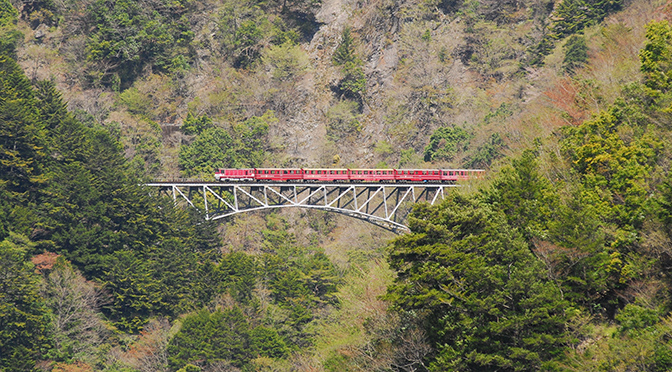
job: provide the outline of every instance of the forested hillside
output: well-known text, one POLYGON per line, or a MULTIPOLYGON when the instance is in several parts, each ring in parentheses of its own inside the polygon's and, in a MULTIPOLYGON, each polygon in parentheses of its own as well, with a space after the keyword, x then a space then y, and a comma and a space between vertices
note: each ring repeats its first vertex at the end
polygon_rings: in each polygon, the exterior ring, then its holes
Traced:
POLYGON ((580 371, 666 371, 672 369, 672 175, 672 3, 662 0, 406 0, 221 0, 32 0, 0 0, 0 371, 580 371), (206 221, 198 208, 185 209, 141 186, 146 180, 168 178, 213 179, 214 168, 254 166, 418 168, 483 168, 488 176, 452 191, 440 205, 418 204, 409 218, 410 233, 396 235, 360 221, 319 211, 254 212, 222 222, 206 221))

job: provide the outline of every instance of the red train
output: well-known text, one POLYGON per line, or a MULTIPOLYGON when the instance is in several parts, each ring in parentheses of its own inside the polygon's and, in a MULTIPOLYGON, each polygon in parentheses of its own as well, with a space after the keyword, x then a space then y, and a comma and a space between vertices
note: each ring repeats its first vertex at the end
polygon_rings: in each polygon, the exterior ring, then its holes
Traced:
POLYGON ((251 182, 255 181, 262 182, 382 182, 425 182, 448 183, 476 178, 483 174, 484 170, 462 169, 348 169, 342 168, 338 169, 312 168, 251 168, 249 169, 218 169, 215 173, 215 177, 218 181, 251 182))

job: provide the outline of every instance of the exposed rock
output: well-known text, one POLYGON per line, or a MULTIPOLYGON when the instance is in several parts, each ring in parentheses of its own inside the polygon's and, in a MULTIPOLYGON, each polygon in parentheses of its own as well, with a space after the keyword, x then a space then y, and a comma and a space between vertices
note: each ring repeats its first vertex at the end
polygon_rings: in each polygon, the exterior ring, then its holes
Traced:
POLYGON ((48 32, 48 28, 45 24, 41 24, 36 28, 34 36, 36 40, 37 39, 41 39, 46 36, 47 30, 48 32))

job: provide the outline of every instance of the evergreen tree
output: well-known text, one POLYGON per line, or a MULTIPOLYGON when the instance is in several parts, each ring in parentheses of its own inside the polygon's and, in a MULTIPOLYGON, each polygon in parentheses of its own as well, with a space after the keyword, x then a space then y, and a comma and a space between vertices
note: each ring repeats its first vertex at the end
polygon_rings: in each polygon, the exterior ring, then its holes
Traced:
POLYGON ((14 197, 25 197, 28 192, 35 192, 39 185, 45 182, 42 166, 45 158, 46 134, 44 126, 39 117, 33 91, 28 80, 14 60, 6 56, 0 55, 0 186, 4 186, 14 197))
POLYGON ((222 287, 221 292, 227 291, 236 301, 242 304, 246 304, 251 300, 253 291, 256 283, 257 273, 257 265, 254 258, 242 252, 234 252, 224 256, 217 268, 218 277, 220 278, 219 282, 222 287))
POLYGON ((339 87, 346 97, 361 99, 366 90, 366 78, 362 67, 363 63, 360 57, 356 54, 354 37, 352 37, 350 28, 345 28, 342 34, 341 42, 335 51, 332 58, 335 65, 340 66, 344 77, 341 81, 339 87))
POLYGON ((540 262, 535 259, 521 235, 507 224, 504 214, 472 197, 453 195, 440 206, 418 205, 410 221, 411 234, 393 240, 389 258, 391 266, 397 273, 397 279, 388 289, 387 299, 398 309, 415 316, 427 332, 437 352, 429 370, 441 371, 450 370, 495 371, 534 370, 561 353, 566 339, 564 324, 567 319, 564 310, 567 305, 555 284, 549 280, 540 262))
POLYGON ((587 53, 588 49, 586 45, 585 38, 581 36, 572 35, 567 41, 564 47, 565 56, 563 62, 563 67, 566 72, 571 73, 577 68, 579 68, 585 65, 588 59, 588 55, 587 53))
POLYGON ((252 358, 249 341, 250 335, 250 328, 245 317, 239 308, 235 307, 231 309, 219 310, 212 313, 205 309, 186 317, 179 332, 175 335, 168 346, 170 369, 175 370, 181 368, 188 364, 192 364, 204 368, 215 365, 221 362, 228 362, 237 367, 244 367, 252 358))
POLYGON ((28 252, 31 248, 32 244, 26 237, 12 234, 10 237, 0 242, 0 370, 7 371, 32 371, 37 360, 49 346, 48 337, 49 314, 40 295, 38 287, 39 278, 34 272, 34 266, 28 259, 28 252))
POLYGON ((536 156, 531 150, 527 150, 518 158, 512 160, 511 165, 503 168, 499 176, 494 180, 492 189, 484 192, 487 201, 503 211, 510 225, 518 229, 528 239, 543 233, 546 228, 546 222, 553 218, 553 211, 558 202, 556 194, 548 180, 539 173, 536 156))

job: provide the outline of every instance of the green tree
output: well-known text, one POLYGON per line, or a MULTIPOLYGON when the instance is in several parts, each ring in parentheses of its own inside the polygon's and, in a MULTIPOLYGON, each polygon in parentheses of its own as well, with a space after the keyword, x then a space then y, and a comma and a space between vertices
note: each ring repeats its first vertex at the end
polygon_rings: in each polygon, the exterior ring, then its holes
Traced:
POLYGON ((186 317, 182 323, 182 327, 169 343, 168 349, 170 368, 174 370, 181 368, 188 364, 192 364, 204 368, 222 362, 228 362, 237 367, 244 367, 252 358, 249 341, 250 333, 250 328, 245 317, 239 308, 235 307, 231 309, 219 310, 212 313, 205 309, 186 317))
POLYGON ((281 45, 273 46, 264 51, 262 59, 265 64, 270 67, 272 76, 275 80, 282 81, 291 81, 300 76, 307 70, 310 64, 308 55, 297 45, 287 42, 281 45))
POLYGON ((262 326, 258 326, 251 330, 249 338, 250 344, 251 354, 254 358, 257 356, 275 358, 283 358, 287 356, 289 352, 289 349, 283 339, 278 334, 276 330, 262 326))
POLYGON ((178 55, 189 55, 189 44, 193 37, 193 32, 189 30, 188 18, 183 15, 189 5, 188 1, 151 0, 142 4, 127 0, 97 0, 90 5, 91 24, 95 26, 87 41, 87 57, 90 61, 99 62, 113 68, 104 71, 102 83, 110 85, 118 84, 114 81, 121 81, 121 88, 129 87, 145 66, 151 66, 161 71, 168 71, 178 55))
POLYGON ((268 142, 268 134, 270 126, 278 121, 273 111, 268 111, 261 117, 253 116, 241 123, 233 126, 235 152, 236 162, 245 166, 252 167, 259 167, 265 159, 266 153, 270 146, 268 142))
POLYGON ((28 252, 33 245, 25 236, 10 234, 9 238, 0 242, 0 370, 13 371, 32 371, 38 358, 44 353, 49 346, 48 337, 49 313, 39 292, 39 278, 34 272, 34 266, 29 260, 28 252))
POLYGON ((424 161, 450 161, 456 156, 459 151, 463 151, 467 149, 471 140, 473 135, 462 128, 458 127, 440 127, 431 134, 429 144, 425 147, 424 154, 424 161))
POLYGON ((140 330, 149 316, 155 313, 162 304, 161 290, 161 283, 152 274, 149 262, 131 251, 118 251, 109 258, 104 278, 104 289, 110 293, 111 299, 111 304, 107 305, 106 309, 109 314, 116 322, 117 327, 124 331, 135 332, 140 330))
POLYGON ((494 160, 501 158, 505 155, 501 152, 508 147, 507 146, 499 133, 493 133, 487 141, 477 147, 474 154, 467 159, 464 166, 467 168, 485 168, 490 166, 494 160))
POLYGON ((655 134, 647 126, 648 121, 638 106, 628 104, 618 99, 606 112, 602 112, 577 127, 567 127, 562 130, 564 137, 561 142, 561 147, 574 169, 581 177, 581 181, 588 190, 602 190, 596 197, 607 203, 607 207, 601 211, 606 221, 615 225, 619 230, 615 235, 614 247, 633 242, 630 231, 641 226, 644 216, 642 210, 649 196, 650 191, 647 179, 654 169, 662 144, 655 134))
POLYGON ((34 93, 27 78, 24 76, 16 62, 9 57, 0 55, 0 183, 6 187, 15 197, 23 196, 30 191, 35 192, 39 185, 45 182, 45 177, 41 168, 44 164, 46 137, 44 125, 39 119, 38 111, 34 97, 34 93))
POLYGON ((213 127, 213 120, 206 115, 196 116, 190 112, 188 112, 187 116, 182 125, 181 129, 184 134, 193 135, 198 135, 202 133, 207 129, 213 127))
POLYGON ((526 238, 542 235, 546 229, 547 221, 553 218, 554 208, 558 205, 557 195, 548 180, 540 174, 536 156, 532 151, 526 149, 520 157, 512 160, 511 165, 504 167, 501 171, 499 176, 494 180, 492 189, 485 191, 486 200, 490 203, 497 206, 499 210, 503 211, 509 224, 521 231, 526 238))
POLYGON ((231 132, 218 127, 211 127, 204 130, 190 145, 181 146, 179 156, 179 166, 187 177, 196 175, 211 176, 216 168, 235 167, 260 167, 265 158, 266 153, 270 147, 268 141, 269 126, 277 121, 273 111, 269 111, 259 117, 254 116, 241 123, 234 124, 231 132))
POLYGON ((339 88, 346 97, 357 99, 361 99, 365 93, 366 89, 366 77, 362 67, 363 63, 361 59, 357 54, 355 48, 355 42, 352 36, 350 27, 343 30, 341 41, 332 58, 335 65, 340 66, 344 77, 340 82, 339 88))
POLYGON ((644 87, 646 93, 659 108, 669 112, 672 99, 668 94, 672 85, 672 26, 666 21, 653 21, 646 26, 646 42, 639 54, 641 65, 640 69, 644 76, 644 87))
POLYGON ((556 38, 560 38, 575 34, 590 25, 600 22, 610 13, 619 10, 623 4, 623 0, 566 0, 558 4, 553 13, 554 17, 553 22, 551 27, 556 38))
POLYGON ((205 130, 192 144, 180 147, 179 157, 179 166, 185 176, 206 175, 213 175, 216 168, 235 167, 240 166, 235 163, 235 155, 233 152, 233 141, 230 135, 225 129, 214 127, 205 130))
POLYGON ((0 27, 4 27, 13 25, 17 23, 19 13, 9 0, 0 0, 0 27))
POLYGON ((572 73, 574 70, 583 66, 588 62, 588 49, 585 40, 583 36, 572 35, 567 41, 563 48, 564 52, 563 67, 567 73, 572 73))
POLYGON ((242 304, 248 304, 252 297, 252 293, 256 284, 257 270, 257 265, 254 258, 242 252, 234 252, 224 256, 217 268, 217 274, 222 287, 221 292, 227 291, 236 301, 242 304))
POLYGON ((521 235, 507 224, 504 214, 475 198, 454 194, 439 206, 419 205, 410 220, 411 234, 394 240, 390 249, 389 261, 397 276, 386 297, 396 309, 414 314, 426 330, 437 352, 429 370, 443 371, 452 370, 495 371, 534 370, 561 353, 566 339, 564 324, 567 319, 565 312, 567 305, 555 283, 550 281, 541 263, 533 256, 521 235))
POLYGON ((341 41, 339 45, 336 49, 332 58, 335 65, 343 65, 349 62, 354 62, 358 60, 355 49, 355 41, 352 35, 350 27, 346 27, 343 31, 341 37, 341 41))

